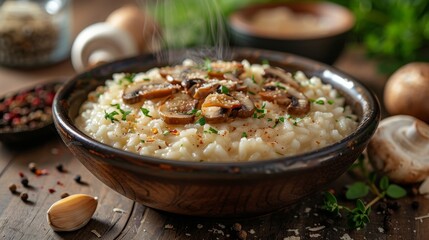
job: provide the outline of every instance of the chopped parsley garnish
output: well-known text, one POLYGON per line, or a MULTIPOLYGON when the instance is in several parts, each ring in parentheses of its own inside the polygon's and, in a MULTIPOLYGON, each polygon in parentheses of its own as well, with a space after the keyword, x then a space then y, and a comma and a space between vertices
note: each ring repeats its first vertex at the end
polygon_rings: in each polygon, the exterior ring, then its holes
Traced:
POLYGON ((139 141, 142 143, 143 143, 147 142, 144 140, 139 141))
POLYGON ((261 118, 265 117, 265 116, 267 112, 266 108, 265 110, 266 105, 265 101, 259 110, 259 108, 256 108, 256 109, 253 115, 253 118, 261 119, 261 118))
POLYGON ((218 134, 218 130, 212 127, 210 127, 209 130, 209 132, 216 134, 218 134))
POLYGON ((140 109, 143 114, 147 117, 153 118, 152 117, 149 113, 149 110, 145 108, 141 107, 140 109))
POLYGON ((263 65, 269 65, 269 61, 267 59, 263 59, 262 62, 263 65))
POLYGON ((247 138, 248 136, 246 132, 242 132, 241 138, 247 138))
POLYGON ((201 126, 205 125, 206 121, 204 117, 202 117, 196 121, 196 124, 199 124, 201 126))
POLYGON ((195 109, 193 109, 189 111, 184 114, 191 115, 196 115, 194 116, 199 117, 201 114, 201 110, 195 109))
POLYGON ((221 88, 221 93, 225 94, 229 94, 230 91, 228 87, 222 85, 221 88))
POLYGON ((273 127, 274 129, 280 122, 284 123, 285 119, 282 115, 280 118, 279 116, 278 120, 277 118, 273 127))
POLYGON ((251 91, 248 91, 249 94, 254 95, 255 95, 255 93, 251 91))
POLYGON ((287 89, 279 83, 281 82, 275 82, 275 86, 280 89, 285 90, 287 89))
POLYGON ((253 75, 252 74, 251 79, 254 84, 258 84, 257 83, 255 79, 255 76, 253 75))
POLYGON ((331 105, 335 103, 334 102, 333 100, 328 100, 327 103, 331 105))
POLYGON ((273 121, 273 119, 271 118, 267 118, 268 123, 269 122, 273 121))
POLYGON ((134 73, 126 73, 124 77, 119 81, 119 84, 122 84, 123 82, 123 80, 128 81, 128 83, 133 83, 134 81, 134 77, 137 75, 134 73))
POLYGON ((148 78, 145 78, 142 80, 146 81, 150 81, 152 79, 148 78))
POLYGON ((296 125, 303 119, 299 118, 295 118, 293 124, 294 126, 298 126, 296 125))
POLYGON ((113 117, 120 114, 116 111, 110 112, 112 113, 108 113, 105 111, 104 110, 105 114, 104 118, 107 120, 107 119, 111 121, 113 124, 114 122, 115 121, 119 121, 115 118, 113 117))
POLYGON ((165 130, 164 132, 163 130, 163 135, 165 136, 169 134, 171 132, 169 130, 165 130))
POLYGON ((111 104, 111 106, 113 106, 117 108, 122 115, 122 116, 121 120, 125 121, 127 116, 132 112, 129 110, 130 111, 126 111, 120 108, 120 104, 111 104))
POLYGON ((325 104, 324 100, 320 99, 318 101, 317 99, 314 103, 321 105, 324 105, 325 104))

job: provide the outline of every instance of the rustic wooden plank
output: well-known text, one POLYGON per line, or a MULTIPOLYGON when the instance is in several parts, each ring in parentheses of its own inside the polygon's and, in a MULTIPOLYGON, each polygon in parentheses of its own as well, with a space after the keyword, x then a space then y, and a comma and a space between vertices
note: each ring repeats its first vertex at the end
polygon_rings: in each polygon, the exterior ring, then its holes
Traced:
MULTIPOLYGON (((320 206, 323 201, 322 193, 316 193, 292 208, 263 216, 245 219, 213 219, 190 217, 171 214, 146 208, 138 204, 132 217, 135 221, 130 221, 119 239, 234 239, 238 236, 232 227, 235 223, 240 223, 242 227, 247 233, 247 239, 286 239, 296 237, 303 239, 338 239, 350 237, 354 239, 425 239, 429 230, 429 219, 422 222, 416 221, 415 217, 429 213, 429 207, 428 200, 421 196, 415 197, 411 196, 399 201, 401 208, 392 214, 392 230, 386 231, 384 227, 384 214, 378 213, 377 204, 373 209, 373 214, 371 214, 371 222, 366 228, 359 230, 350 230, 347 226, 346 217, 332 219, 321 210, 320 206), (421 206, 417 211, 411 208, 412 201, 418 201, 421 206)), ((354 180, 346 174, 332 185, 339 192, 344 185, 354 180)), ((346 203, 352 205, 352 201, 346 203)))
POLYGON ((103 184, 84 168, 80 162, 76 160, 60 140, 56 138, 36 148, 20 151, 0 177, 0 224, 0 231, 2 239, 40 239, 44 238, 57 239, 98 239, 90 230, 95 230, 102 235, 104 239, 115 239, 124 228, 133 209, 134 202, 115 192, 103 184), (65 192, 70 194, 83 193, 98 196, 99 202, 97 209, 91 221, 82 229, 74 232, 66 233, 54 233, 46 222, 46 212, 52 203, 60 199, 60 195, 65 192), (16 183, 19 192, 28 192, 30 202, 24 203, 17 194, 11 194, 8 189, 9 183, 16 183), (45 176, 37 176, 28 169, 29 162, 35 162, 40 169, 47 169, 50 173, 45 176), (19 172, 24 173, 29 180, 31 187, 27 188, 21 186, 19 172), (61 173, 54 168, 58 163, 62 163, 67 172, 61 173), (80 174, 85 184, 78 184, 73 179, 76 174, 80 174), (124 214, 113 212, 113 208, 119 208, 125 210, 124 214), (54 193, 49 192, 50 188, 55 189, 54 193))

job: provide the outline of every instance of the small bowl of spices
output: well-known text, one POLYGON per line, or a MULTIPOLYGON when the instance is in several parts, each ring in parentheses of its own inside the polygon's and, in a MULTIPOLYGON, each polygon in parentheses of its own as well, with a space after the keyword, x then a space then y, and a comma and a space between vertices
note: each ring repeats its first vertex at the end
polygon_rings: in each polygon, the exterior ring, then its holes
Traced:
POLYGON ((53 127, 52 112, 52 106, 53 100, 57 91, 61 85, 60 81, 39 84, 31 88, 20 90, 14 93, 8 94, 0 98, 0 141, 8 145, 25 144, 35 143, 34 141, 40 142, 42 140, 54 135, 55 131, 53 127))
POLYGON ((71 38, 71 11, 69 0, 40 0, 36 1, 0 1, 0 64, 6 66, 11 67, 32 68, 52 64, 65 59, 69 55, 71 38))

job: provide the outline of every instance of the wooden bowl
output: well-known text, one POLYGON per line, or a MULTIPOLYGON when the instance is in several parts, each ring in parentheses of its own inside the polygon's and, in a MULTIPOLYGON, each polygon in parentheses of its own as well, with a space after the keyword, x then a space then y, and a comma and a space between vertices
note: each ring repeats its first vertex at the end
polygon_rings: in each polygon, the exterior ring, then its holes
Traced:
MULTIPOLYGON (((344 173, 364 149, 377 127, 380 116, 379 105, 374 95, 357 81, 333 68, 323 64, 289 54, 264 50, 250 49, 233 49, 232 59, 238 60, 247 59, 251 62, 258 63, 265 59, 272 65, 282 67, 290 71, 300 70, 309 76, 318 76, 326 83, 333 85, 345 98, 359 118, 358 129, 341 141, 318 150, 294 156, 264 161, 248 162, 222 163, 187 162, 162 159, 149 156, 142 156, 105 145, 87 136, 75 126, 74 121, 81 105, 86 99, 89 92, 101 85, 116 72, 134 72, 145 71, 151 68, 179 63, 187 56, 187 51, 181 50, 169 53, 171 62, 157 62, 155 55, 143 55, 104 65, 79 75, 67 82, 59 91, 55 99, 53 111, 56 128, 66 145, 87 168, 101 181, 121 194, 152 208, 180 214, 213 217, 240 217, 264 214, 284 208, 321 189, 344 173)), ((167 56, 166 52, 161 56, 167 56)))
POLYGON ((337 4, 326 2, 295 2, 293 3, 285 3, 263 4, 252 5, 238 10, 229 17, 228 24, 230 29, 232 41, 234 45, 242 47, 249 47, 267 49, 291 53, 303 56, 326 63, 331 64, 335 61, 342 51, 345 45, 347 39, 347 35, 354 26, 354 16, 349 10, 337 4), (254 24, 254 16, 262 11, 267 11, 282 8, 288 8, 293 14, 302 15, 313 16, 318 19, 322 19, 326 21, 323 30, 313 31, 303 31, 307 28, 298 27, 294 28, 294 23, 282 23, 278 26, 284 25, 284 28, 278 28, 274 26, 261 27, 254 24))

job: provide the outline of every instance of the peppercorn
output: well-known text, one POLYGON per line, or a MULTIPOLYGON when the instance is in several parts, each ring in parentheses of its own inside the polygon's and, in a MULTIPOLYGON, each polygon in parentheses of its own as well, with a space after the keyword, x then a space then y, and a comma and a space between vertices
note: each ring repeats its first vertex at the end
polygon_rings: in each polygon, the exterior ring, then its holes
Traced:
POLYGON ((22 201, 27 202, 28 200, 28 194, 26 193, 21 193, 20 197, 22 201))
POLYGON ((76 175, 74 178, 75 182, 79 183, 83 183, 81 181, 81 176, 80 175, 76 175))
POLYGON ((411 205, 411 206, 413 210, 417 210, 419 207, 419 202, 417 201, 413 201, 411 205))
POLYGON ((393 226, 391 217, 390 215, 386 215, 385 217, 384 215, 383 223, 383 227, 386 233, 387 232, 391 230, 393 226))
POLYGON ((233 227, 232 228, 234 231, 239 232, 243 229, 242 228, 241 224, 237 223, 234 223, 233 227))
POLYGON ((48 189, 49 193, 51 193, 51 194, 56 192, 56 190, 52 188, 48 189))
POLYGON ((71 195, 67 194, 69 193, 64 193, 61 195, 61 199, 65 198, 71 195))
POLYGON ((9 189, 11 192, 12 193, 16 193, 17 187, 15 184, 11 184, 9 187, 9 189))
POLYGON ((24 177, 24 178, 21 179, 21 183, 24 187, 28 187, 29 185, 29 180, 28 179, 24 177))
POLYGON ((238 234, 238 239, 242 240, 246 240, 247 238, 247 232, 243 230, 241 230, 238 234))
POLYGON ((64 169, 62 164, 58 164, 56 167, 56 169, 60 172, 64 172, 64 169))
POLYGON ((28 166, 31 172, 35 173, 37 169, 36 164, 33 162, 31 162, 31 164, 30 162, 28 166))

